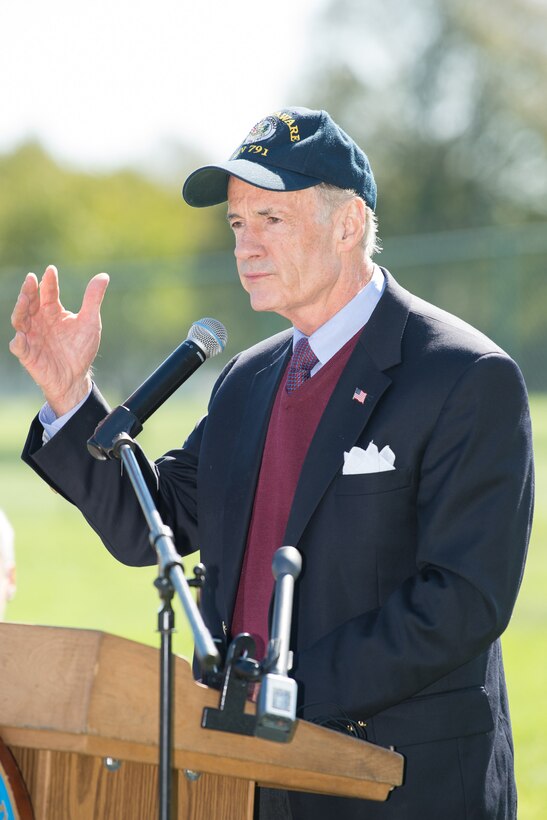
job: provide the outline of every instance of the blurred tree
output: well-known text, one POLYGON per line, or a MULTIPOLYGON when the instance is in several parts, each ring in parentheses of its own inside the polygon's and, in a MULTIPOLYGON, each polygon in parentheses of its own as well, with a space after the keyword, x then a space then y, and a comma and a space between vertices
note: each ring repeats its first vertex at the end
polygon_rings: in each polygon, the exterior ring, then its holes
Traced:
POLYGON ((373 4, 352 0, 329 0, 317 24, 321 35, 311 38, 314 44, 309 75, 301 81, 300 95, 312 106, 327 108, 370 153, 379 188, 378 210, 383 234, 388 235, 498 223, 508 224, 547 216, 547 110, 544 103, 544 90, 547 79, 547 4, 541 0, 463 0, 457 4, 449 0, 389 0, 373 4))
MULTIPOLYGON (((0 160, 0 382, 13 389, 23 376, 7 352, 7 342, 11 335, 9 317, 22 280, 28 269, 40 275, 47 264, 56 263, 61 273, 63 302, 68 309, 78 310, 85 282, 101 269, 111 273, 110 292, 103 309, 104 335, 97 370, 113 368, 121 361, 127 362, 120 377, 114 376, 120 388, 148 369, 169 351, 203 310, 200 291, 195 282, 196 256, 204 252, 215 252, 231 244, 223 207, 196 210, 184 204, 180 191, 185 172, 158 180, 132 170, 101 174, 91 174, 66 168, 54 161, 37 143, 28 142, 0 160)), ((200 164, 195 156, 188 154, 194 164, 200 164)))
POLYGON ((50 261, 73 263, 83 262, 101 264, 115 260, 173 257, 205 247, 212 249, 222 247, 226 241, 226 234, 214 209, 201 214, 184 203, 180 194, 181 179, 174 179, 168 184, 159 184, 127 169, 109 174, 93 175, 66 169, 55 163, 38 144, 28 143, 21 146, 12 154, 0 157, 0 256, 2 269, 9 266, 40 269, 50 261))
POLYGON ((294 98, 311 107, 326 108, 368 152, 378 183, 378 215, 385 251, 381 259, 412 290, 479 326, 517 357, 531 386, 545 390, 547 381, 543 350, 547 341, 543 306, 547 300, 545 222, 547 214, 547 110, 544 99, 547 80, 547 0, 413 0, 385 0, 381 3, 364 3, 359 0, 325 0, 309 39, 311 43, 307 74, 299 78, 294 98))

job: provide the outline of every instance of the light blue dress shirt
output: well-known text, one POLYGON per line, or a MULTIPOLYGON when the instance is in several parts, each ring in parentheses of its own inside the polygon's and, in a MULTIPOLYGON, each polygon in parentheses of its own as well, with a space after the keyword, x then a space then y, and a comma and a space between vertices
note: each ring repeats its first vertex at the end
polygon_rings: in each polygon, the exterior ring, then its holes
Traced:
MULTIPOLYGON (((308 337, 310 346, 319 360, 311 372, 311 377, 336 354, 368 321, 382 296, 385 286, 385 278, 380 268, 376 264, 371 279, 363 289, 349 302, 324 324, 308 337)), ((306 335, 295 327, 293 338, 293 346, 306 335)))

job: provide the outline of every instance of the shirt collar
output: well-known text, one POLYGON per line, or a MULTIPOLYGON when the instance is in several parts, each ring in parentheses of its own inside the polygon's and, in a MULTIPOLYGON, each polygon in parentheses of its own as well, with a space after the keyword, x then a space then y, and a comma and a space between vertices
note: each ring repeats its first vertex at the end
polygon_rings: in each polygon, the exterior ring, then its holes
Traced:
MULTIPOLYGON (((332 317, 308 337, 310 346, 320 362, 312 372, 313 373, 327 362, 367 323, 382 295, 385 287, 385 278, 380 268, 374 264, 373 275, 365 287, 332 317)), ((297 341, 306 336, 294 326, 293 333, 293 349, 297 341)))

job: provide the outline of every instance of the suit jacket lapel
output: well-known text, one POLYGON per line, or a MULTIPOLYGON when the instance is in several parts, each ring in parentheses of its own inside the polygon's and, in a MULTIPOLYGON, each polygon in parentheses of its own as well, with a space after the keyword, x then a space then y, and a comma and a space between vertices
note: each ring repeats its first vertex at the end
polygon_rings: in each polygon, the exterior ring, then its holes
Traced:
POLYGON ((329 484, 342 467, 344 451, 349 451, 361 434, 382 394, 391 383, 391 379, 381 372, 359 348, 358 344, 341 376, 322 417, 305 459, 295 494, 285 534, 285 544, 297 545, 303 531, 329 484), (356 388, 362 388, 367 394, 365 401, 362 405, 352 398, 356 388))
POLYGON ((231 613, 235 597, 240 570, 261 462, 268 425, 277 390, 290 354, 292 335, 276 352, 270 364, 255 374, 249 388, 245 411, 242 417, 238 438, 233 451, 231 468, 228 476, 223 529, 223 548, 224 564, 223 568, 225 583, 227 614, 231 613))
POLYGON ((312 441, 301 472, 285 534, 285 545, 296 545, 328 486, 343 466, 343 451, 349 451, 363 431, 383 393, 390 386, 392 379, 383 371, 401 361, 401 341, 409 310, 410 294, 399 287, 385 270, 387 282, 386 290, 372 316, 362 332, 359 340, 335 388, 312 441), (363 404, 353 400, 353 394, 358 387, 368 394, 363 404))

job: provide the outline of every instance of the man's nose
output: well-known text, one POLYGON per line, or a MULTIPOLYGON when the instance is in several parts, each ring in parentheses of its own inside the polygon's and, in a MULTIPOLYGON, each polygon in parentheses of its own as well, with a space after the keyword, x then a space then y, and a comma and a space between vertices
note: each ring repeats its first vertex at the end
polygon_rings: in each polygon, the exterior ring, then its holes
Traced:
POLYGON ((237 232, 235 239, 235 244, 234 253, 237 260, 245 260, 256 257, 260 257, 264 255, 264 248, 255 231, 247 227, 237 232))

